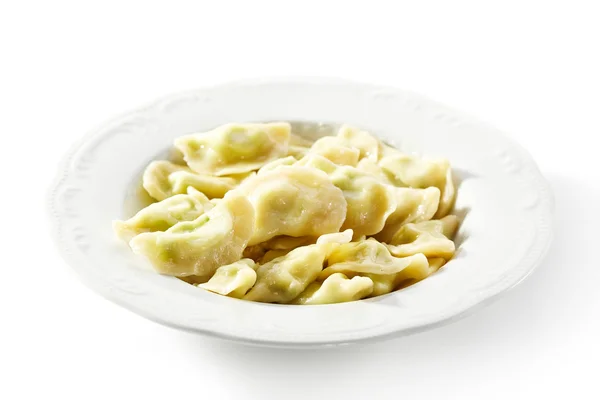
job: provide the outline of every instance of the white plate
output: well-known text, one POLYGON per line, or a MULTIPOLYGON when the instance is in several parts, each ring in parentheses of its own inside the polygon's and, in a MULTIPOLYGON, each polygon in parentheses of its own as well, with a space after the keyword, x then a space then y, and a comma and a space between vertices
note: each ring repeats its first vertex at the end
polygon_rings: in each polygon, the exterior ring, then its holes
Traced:
POLYGON ((107 298, 147 318, 177 328, 251 343, 295 347, 345 343, 406 334, 431 328, 458 318, 520 282, 541 262, 551 240, 552 195, 548 185, 527 153, 501 133, 446 107, 411 93, 391 88, 337 80, 301 78, 257 80, 227 84, 171 96, 108 123, 88 135, 65 157, 49 197, 49 204, 56 242, 64 257, 88 286, 107 298), (133 254, 126 244, 116 239, 111 226, 112 219, 128 216, 132 188, 147 163, 165 153, 175 137, 192 132, 208 130, 227 122, 266 121, 270 120, 343 122, 362 127, 406 151, 449 159, 460 180, 455 210, 464 217, 458 236, 459 249, 455 258, 434 275, 406 289, 369 300, 323 306, 291 306, 254 303, 220 296, 148 270, 145 260, 133 254))

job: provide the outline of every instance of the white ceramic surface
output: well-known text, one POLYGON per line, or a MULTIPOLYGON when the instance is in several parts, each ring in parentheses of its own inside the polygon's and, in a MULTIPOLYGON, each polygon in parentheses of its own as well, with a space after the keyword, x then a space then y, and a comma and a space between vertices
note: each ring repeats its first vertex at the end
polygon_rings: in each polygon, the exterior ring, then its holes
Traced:
POLYGON ((396 89, 338 80, 337 79, 268 79, 232 83, 174 95, 116 119, 87 135, 64 159, 49 195, 49 206, 54 236, 62 255, 88 286, 105 297, 149 319, 181 329, 257 344, 297 347, 346 343, 418 332, 454 320, 511 288, 531 273, 541 262, 550 244, 553 203, 550 188, 527 153, 503 134, 460 113, 414 94, 396 89), (448 158, 460 180, 455 211, 464 218, 457 237, 459 248, 456 257, 433 276, 401 291, 364 301, 322 306, 290 306, 254 303, 219 296, 149 270, 145 260, 135 255, 112 233, 111 220, 127 216, 126 199, 144 167, 169 147, 175 137, 192 132, 208 130, 224 123, 269 120, 344 122, 364 128, 403 150, 428 156, 448 158))

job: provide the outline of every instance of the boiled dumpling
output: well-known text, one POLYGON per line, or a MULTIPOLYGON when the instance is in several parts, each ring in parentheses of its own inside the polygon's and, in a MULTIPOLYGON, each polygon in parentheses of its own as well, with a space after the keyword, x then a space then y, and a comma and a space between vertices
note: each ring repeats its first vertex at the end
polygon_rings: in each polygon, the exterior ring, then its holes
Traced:
POLYGON ((337 187, 341 189, 348 205, 346 216, 341 229, 352 229, 355 236, 376 234, 382 230, 387 219, 397 208, 395 188, 382 182, 373 175, 350 166, 338 166, 329 160, 317 155, 312 155, 304 158, 297 164, 319 169, 327 173, 332 183, 337 187))
POLYGON ((337 164, 356 166, 357 162, 365 157, 375 162, 378 161, 380 144, 379 140, 374 137, 367 132, 344 124, 339 130, 336 136, 326 136, 321 138, 316 141, 311 148, 310 153, 320 155, 328 159, 337 164))
POLYGON ((280 158, 270 162, 261 167, 257 173, 259 175, 275 169, 279 167, 280 166, 290 166, 294 164, 298 161, 295 157, 291 156, 287 156, 289 157, 280 158))
POLYGON ((318 244, 299 247, 293 250, 270 250, 264 255, 261 266, 257 270, 257 282, 244 298, 252 301, 285 303, 292 300, 305 290, 310 283, 314 281, 317 276, 321 271, 326 260, 334 249, 351 240, 352 231, 322 235, 317 240, 318 244))
POLYGON ((373 282, 373 289, 372 296, 377 296, 389 293, 396 290, 406 287, 426 278, 441 268, 447 262, 442 258, 431 258, 433 259, 428 259, 426 264, 422 263, 411 263, 408 267, 397 273, 393 274, 361 274, 370 278, 373 282))
POLYGON ((389 245, 387 246, 391 254, 397 257, 404 257, 418 253, 422 253, 428 257, 436 257, 447 259, 451 259, 455 251, 455 243, 451 240, 458 226, 458 218, 453 215, 449 215, 439 220, 426 221, 414 224, 413 223, 402 226, 392 238, 389 245))
POLYGON ((437 211, 440 197, 440 192, 438 188, 434 187, 429 187, 425 189, 403 188, 395 188, 396 209, 391 214, 386 221, 383 229, 374 236, 378 241, 389 243, 394 235, 403 224, 430 220, 437 211))
POLYGON ((447 215, 453 205, 455 192, 450 165, 447 160, 428 160, 413 156, 407 155, 396 151, 392 154, 381 159, 379 163, 384 171, 386 171, 398 186, 405 186, 417 188, 437 187, 441 192, 440 203, 436 215, 437 218, 447 215))
POLYGON ((154 198, 160 201, 176 194, 181 194, 186 193, 188 187, 192 187, 203 193, 209 198, 220 198, 224 196, 226 192, 236 187, 239 181, 231 177, 217 177, 209 175, 202 175, 192 172, 188 167, 180 165, 174 164, 168 161, 153 161, 146 169, 143 175, 143 185, 147 192, 154 198))
POLYGON ((236 191, 232 191, 211 210, 192 221, 178 223, 164 232, 142 233, 131 240, 130 245, 135 253, 143 255, 148 258, 160 273, 179 277, 193 275, 204 277, 212 275, 219 266, 225 265, 239 260, 253 232, 254 211, 250 202, 236 191))
POLYGON ((236 298, 242 298, 246 293, 254 284, 257 276, 254 269, 255 265, 254 261, 249 259, 243 259, 234 263, 219 267, 209 281, 197 286, 218 294, 236 298))
POLYGON ((316 304, 328 304, 346 302, 358 300, 368 296, 373 292, 373 282, 370 278, 359 276, 355 276, 350 279, 341 273, 335 273, 326 278, 324 282, 314 282, 309 285, 306 290, 299 295, 291 304, 315 305, 316 304))
POLYGON ((339 244, 348 243, 352 241, 353 235, 353 229, 347 229, 342 232, 326 234, 321 236, 317 239, 316 244, 320 245, 331 244, 339 244))
POLYGON ((312 154, 319 155, 326 158, 336 164, 341 165, 345 165, 356 166, 360 158, 361 154, 359 149, 341 144, 338 137, 334 137, 326 136, 316 141, 309 152, 312 154))
POLYGON ((113 227, 118 236, 123 240, 128 241, 135 236, 144 232, 165 231, 179 222, 193 220, 212 208, 213 205, 205 195, 192 188, 188 188, 188 194, 179 194, 148 206, 139 211, 136 215, 125 221, 113 221, 113 227))
POLYGON ((239 190, 248 197, 255 210, 255 229, 249 245, 260 243, 277 236, 284 235, 297 237, 306 236, 317 236, 328 233, 338 232, 346 215, 347 203, 341 190, 333 185, 326 175, 322 171, 298 166, 282 166, 274 170, 260 174, 240 185, 239 190))
POLYGON ((340 167, 329 176, 334 185, 342 190, 348 204, 347 214, 341 229, 352 229, 357 237, 363 235, 372 235, 382 230, 388 217, 396 210, 397 206, 393 188, 381 182, 370 175, 352 167, 344 166, 346 167, 340 167))
POLYGON ((319 280, 323 280, 334 273, 340 272, 346 274, 350 273, 354 275, 359 274, 377 274, 382 275, 395 274, 412 265, 416 268, 429 265, 427 259, 423 254, 417 254, 407 257, 400 258, 392 256, 385 245, 373 239, 369 239, 361 242, 353 242, 345 244, 340 244, 331 251, 328 258, 328 267, 323 270, 319 276, 319 280))
POLYGON ((326 247, 320 245, 311 245, 297 248, 284 255, 262 265, 257 270, 257 280, 255 284, 244 297, 244 299, 253 301, 266 302, 285 303, 292 300, 305 290, 310 283, 314 281, 317 276, 321 271, 327 255, 326 247))
POLYGON ((287 155, 291 131, 289 123, 278 122, 274 123, 227 124, 205 133, 193 134, 175 139, 175 146, 184 154, 184 158, 191 169, 199 173, 211 174, 220 176, 257 170, 265 164, 276 159, 287 155))
POLYGON ((365 172, 377 178, 384 183, 393 185, 395 184, 382 167, 378 163, 374 162, 371 159, 365 158, 360 160, 356 166, 358 170, 365 172))
POLYGON ((290 250, 302 246, 313 244, 342 243, 347 243, 351 241, 353 236, 353 229, 348 229, 341 232, 325 234, 318 237, 310 236, 295 237, 287 236, 279 236, 262 243, 261 246, 270 250, 290 250))
POLYGON ((210 198, 222 198, 228 191, 234 189, 238 182, 234 179, 229 177, 216 177, 208 175, 202 175, 185 171, 177 171, 169 176, 169 181, 172 185, 172 189, 173 193, 179 193, 186 190, 188 187, 192 187, 200 191, 210 198))
POLYGON ((262 243, 262 246, 270 250, 290 250, 302 246, 316 243, 316 238, 311 236, 302 236, 298 237, 288 236, 277 236, 267 241, 262 243))

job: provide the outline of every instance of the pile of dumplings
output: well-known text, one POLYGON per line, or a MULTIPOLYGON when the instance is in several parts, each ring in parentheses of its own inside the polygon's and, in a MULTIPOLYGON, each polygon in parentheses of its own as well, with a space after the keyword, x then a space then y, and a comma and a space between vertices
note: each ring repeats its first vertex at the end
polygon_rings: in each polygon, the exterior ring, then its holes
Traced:
POLYGON ((453 206, 455 194, 450 165, 447 160, 428 160, 405 154, 381 142, 368 132, 343 125, 334 136, 325 136, 313 142, 293 133, 289 123, 226 124, 209 132, 188 135, 175 139, 174 146, 184 156, 181 164, 165 161, 153 161, 143 173, 143 187, 155 201, 128 220, 113 222, 117 236, 128 242, 133 252, 147 258, 159 273, 175 277, 217 294, 253 301, 292 304, 325 304, 352 301, 384 294, 407 286, 428 277, 454 256, 455 245, 452 239, 458 226, 457 217, 448 214, 453 206))

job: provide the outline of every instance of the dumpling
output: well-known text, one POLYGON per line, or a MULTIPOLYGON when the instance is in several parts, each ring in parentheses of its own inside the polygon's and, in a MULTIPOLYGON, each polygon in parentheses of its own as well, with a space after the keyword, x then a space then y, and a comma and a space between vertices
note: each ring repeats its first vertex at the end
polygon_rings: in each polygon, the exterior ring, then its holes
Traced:
POLYGON ((299 161, 299 165, 320 169, 328 174, 331 181, 335 186, 341 189, 348 205, 346 216, 341 229, 352 229, 355 236, 376 234, 382 230, 388 217, 397 209, 395 188, 382 182, 371 174, 350 166, 338 166, 329 160, 317 155, 310 155, 299 161))
POLYGON ((328 233, 338 232, 346 215, 347 204, 342 191, 331 183, 326 174, 314 169, 295 166, 281 166, 275 170, 260 174, 239 186, 239 190, 248 197, 255 210, 254 234, 250 240, 249 245, 260 243, 277 236, 284 235, 297 237, 306 236, 317 236, 328 233))
POLYGON ((273 250, 267 250, 265 254, 260 258, 259 263, 260 265, 265 264, 277 258, 287 255, 291 250, 285 249, 275 249, 273 250))
POLYGON ((430 220, 437 211, 440 197, 440 192, 438 188, 434 187, 429 187, 425 189, 403 188, 395 188, 396 209, 390 215, 386 221, 383 229, 379 233, 373 236, 379 241, 389 243, 394 235, 402 225, 409 223, 430 220))
POLYGON ((347 125, 343 125, 339 130, 336 136, 326 136, 319 139, 314 143, 310 150, 312 154, 320 155, 328 159, 337 164, 356 166, 357 162, 365 157, 377 163, 379 156, 379 149, 381 145, 378 139, 369 134, 369 133, 347 125))
POLYGON ((279 167, 280 166, 290 166, 294 164, 298 161, 295 157, 291 156, 287 156, 289 157, 280 158, 270 162, 261 167, 258 171, 257 174, 262 174, 266 172, 271 171, 279 167))
POLYGON ((143 185, 147 192, 154 198, 160 201, 177 194, 181 194, 186 193, 188 187, 192 187, 203 193, 209 198, 219 198, 224 197, 225 193, 237 186, 239 180, 229 177, 218 177, 193 173, 188 167, 175 164, 168 161, 153 161, 146 169, 143 175, 143 185))
POLYGON ((287 155, 291 132, 290 124, 282 122, 274 123, 226 124, 208 132, 188 135, 175 139, 175 146, 184 154, 184 158, 191 169, 199 173, 210 174, 220 176, 257 170, 265 164, 276 159, 287 155))
MULTIPOLYGON (((319 238, 311 238, 311 244, 315 243, 318 245, 327 245, 326 249, 331 250, 337 244, 348 243, 352 240, 353 232, 350 228, 342 232, 333 233, 321 235, 319 238)), ((284 248, 265 250, 260 258, 260 264, 264 264, 278 258, 288 254, 294 247, 284 249, 284 248)), ((264 243, 260 245, 252 246, 252 248, 265 246, 269 246, 272 240, 264 243)), ((290 242, 285 243, 285 242, 276 247, 285 247, 286 244, 292 245, 294 243, 290 242)), ((295 239, 297 238, 286 237, 286 239, 295 239)), ((299 239, 307 240, 304 237, 299 239)), ((302 245, 308 245, 307 243, 302 245)))
POLYGON ((293 249, 298 247, 315 243, 316 239, 315 237, 309 236, 294 237, 290 236, 277 236, 261 244, 266 248, 272 250, 288 250, 293 249))
POLYGON ((246 293, 255 283, 257 275, 254 269, 255 265, 254 261, 249 259, 243 259, 234 263, 219 267, 209 281, 197 286, 218 294, 236 298, 242 298, 246 293))
POLYGON ((367 158, 363 158, 365 159, 360 160, 356 166, 358 170, 365 172, 377 178, 384 183, 394 185, 394 183, 380 165, 367 158))
POLYGON ((348 243, 352 241, 353 235, 353 229, 347 229, 342 232, 326 234, 321 236, 317 239, 316 244, 320 245, 331 244, 339 244, 348 243))
POLYGON ((382 158, 379 163, 384 171, 386 171, 398 186, 406 186, 416 188, 436 187, 441 191, 440 203, 435 217, 439 218, 447 215, 454 203, 455 191, 450 165, 447 160, 428 160, 400 153, 395 151, 392 155, 382 158))
POLYGON ((341 165, 345 165, 356 166, 360 158, 360 150, 356 148, 347 146, 340 143, 340 139, 338 137, 326 136, 316 141, 310 150, 311 154, 319 155, 326 158, 336 164, 341 165))
POLYGON ((342 190, 348 205, 346 218, 341 229, 352 229, 356 236, 376 234, 382 230, 388 217, 397 209, 397 204, 393 188, 381 182, 370 175, 352 167, 345 166, 339 168, 329 176, 333 184, 342 190))
POLYGON ((354 276, 351 280, 341 273, 334 273, 327 278, 324 282, 314 282, 309 285, 307 289, 298 296, 291 304, 302 304, 306 305, 339 303, 358 300, 369 296, 373 290, 373 282, 370 278, 359 276, 354 276))
POLYGON ((229 264, 239 260, 253 232, 254 211, 250 202, 236 191, 232 191, 211 210, 192 221, 180 222, 163 232, 153 232, 143 233, 133 238, 130 242, 133 251, 148 258, 156 269, 161 273, 179 277, 193 275, 204 277, 212 275, 219 266, 229 264))
POLYGON ((257 280, 255 284, 244 297, 245 300, 264 302, 286 303, 292 300, 305 290, 311 282, 313 282, 321 271, 327 255, 326 246, 320 245, 312 245, 300 247, 291 251, 287 254, 258 267, 257 272, 257 280))
POLYGON ((421 253, 428 257, 438 257, 448 260, 454 255, 455 249, 455 243, 451 240, 458 226, 458 218, 453 215, 449 215, 439 220, 426 221, 414 224, 413 223, 402 226, 392 238, 389 245, 387 247, 392 255, 399 257, 406 257, 417 253, 421 253))
POLYGON ((318 237, 308 236, 299 237, 283 236, 275 237, 261 244, 265 248, 272 250, 290 250, 302 246, 313 244, 342 243, 347 243, 351 241, 353 236, 353 229, 348 229, 341 232, 331 233, 322 235, 318 237))
POLYGON ((417 268, 427 267, 428 263, 427 258, 422 254, 417 254, 407 257, 400 258, 392 256, 385 245, 373 239, 369 239, 361 242, 353 242, 345 244, 340 244, 331 251, 328 257, 328 266, 320 274, 318 279, 322 281, 331 275, 338 272, 355 275, 360 274, 371 274, 384 275, 395 274, 410 266, 417 268))
POLYGON ((146 232, 165 231, 179 222, 193 220, 212 208, 213 205, 205 195, 192 188, 188 188, 188 194, 179 194, 148 206, 144 208, 128 220, 124 221, 113 221, 113 227, 118 236, 123 240, 128 241, 135 236, 141 233, 146 232))
POLYGON ((370 278, 373 283, 373 290, 370 296, 377 296, 389 293, 396 290, 409 286, 428 277, 435 272, 445 264, 446 260, 442 258, 433 258, 428 260, 427 264, 419 263, 413 263, 401 271, 395 274, 362 274, 362 275, 370 278))

